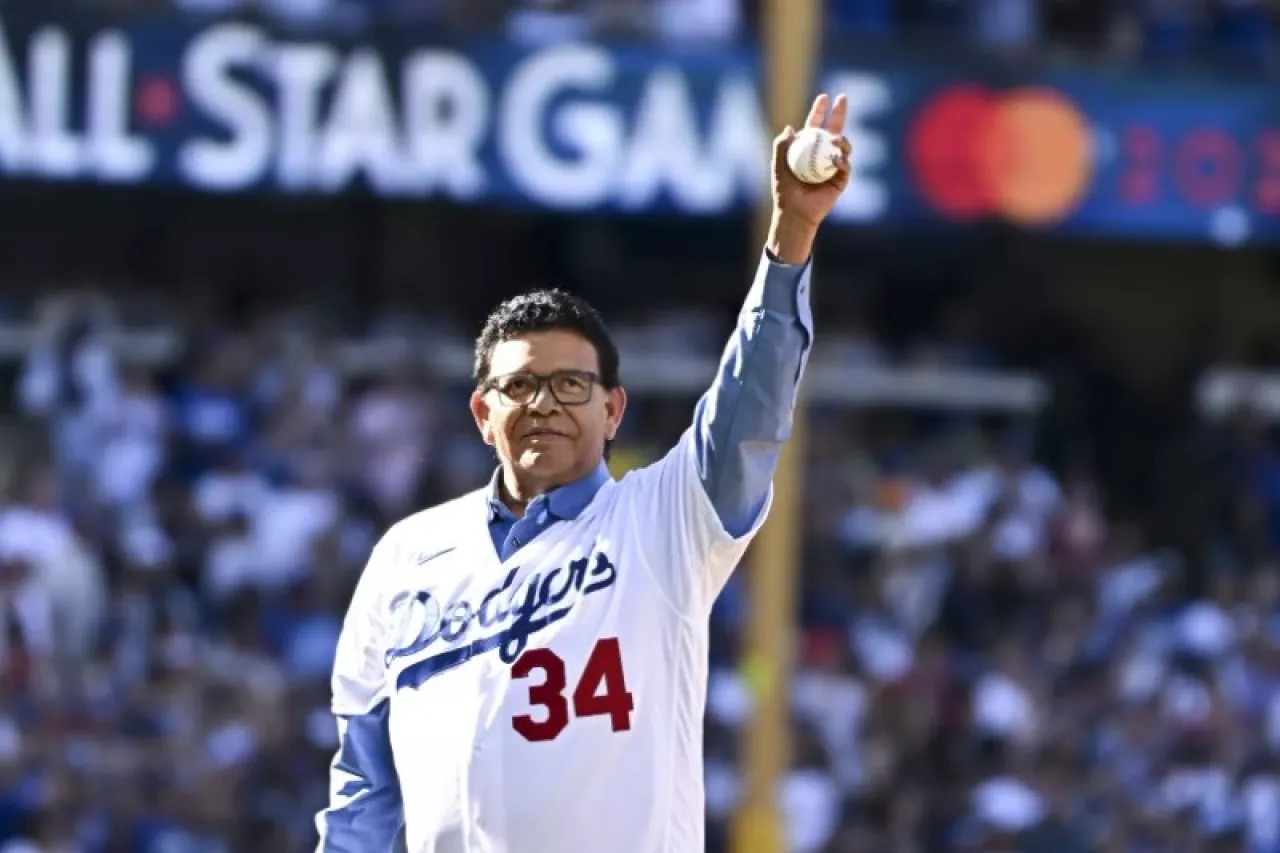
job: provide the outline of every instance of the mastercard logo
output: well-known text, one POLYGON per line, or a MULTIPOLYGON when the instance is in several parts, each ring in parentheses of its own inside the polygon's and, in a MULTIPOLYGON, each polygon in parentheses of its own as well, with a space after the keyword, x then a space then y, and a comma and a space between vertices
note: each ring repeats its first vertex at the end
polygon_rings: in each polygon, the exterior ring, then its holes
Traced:
POLYGON ((977 86, 962 85, 946 88, 931 98, 913 119, 908 138, 909 161, 919 192, 938 212, 950 218, 967 220, 996 216, 1030 227, 1051 224, 1068 216, 1081 201, 1092 179, 1094 162, 1088 123, 1075 105, 1054 90, 1031 87, 997 93, 977 86))

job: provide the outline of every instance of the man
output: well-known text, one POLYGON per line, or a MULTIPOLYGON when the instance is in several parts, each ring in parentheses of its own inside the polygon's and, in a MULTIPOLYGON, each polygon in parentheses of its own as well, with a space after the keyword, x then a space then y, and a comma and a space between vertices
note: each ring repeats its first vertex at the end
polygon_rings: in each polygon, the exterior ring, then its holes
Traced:
MULTIPOLYGON (((481 434, 502 462, 489 487, 419 513, 395 525, 376 546, 354 595, 339 645, 332 686, 341 744, 332 769, 331 803, 317 818, 320 853, 694 853, 705 848, 701 734, 706 692, 709 610, 766 515, 776 459, 789 431, 797 388, 812 340, 808 264, 816 232, 848 181, 848 143, 837 175, 824 185, 803 185, 786 167, 789 127, 774 142, 772 160, 774 214, 764 257, 715 381, 697 405, 693 425, 665 457, 614 482, 603 460, 626 410, 616 348, 592 308, 558 290, 518 296, 495 309, 477 341, 472 412, 481 434)), ((844 97, 818 97, 807 122, 842 135, 847 107, 844 97)))

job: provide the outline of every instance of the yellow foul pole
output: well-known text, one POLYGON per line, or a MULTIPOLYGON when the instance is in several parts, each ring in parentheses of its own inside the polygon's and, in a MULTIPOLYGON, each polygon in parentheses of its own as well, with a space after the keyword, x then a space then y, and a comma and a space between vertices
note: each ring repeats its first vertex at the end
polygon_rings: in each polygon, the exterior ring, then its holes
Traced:
MULTIPOLYGON (((776 807, 775 790, 788 765, 789 673, 792 649, 794 584, 800 560, 802 472, 805 426, 802 408, 797 409, 790 441, 782 453, 776 474, 771 516, 752 547, 750 573, 750 610, 745 665, 755 690, 756 705, 745 736, 743 757, 744 797, 734 828, 733 853, 786 853, 784 828, 776 807)), ((819 0, 765 0, 762 27, 762 78, 769 129, 775 134, 787 125, 800 127, 809 107, 820 46, 818 35, 820 8, 819 0)), ((753 252, 758 253, 766 235, 772 206, 766 193, 759 215, 753 252)), ((759 255, 752 255, 753 268, 759 255)))

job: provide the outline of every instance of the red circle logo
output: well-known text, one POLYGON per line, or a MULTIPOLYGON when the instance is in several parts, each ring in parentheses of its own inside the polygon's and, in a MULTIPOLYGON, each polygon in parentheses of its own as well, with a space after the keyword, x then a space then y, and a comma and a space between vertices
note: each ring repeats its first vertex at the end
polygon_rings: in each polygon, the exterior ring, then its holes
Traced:
POLYGON ((918 189, 931 206, 948 218, 968 220, 997 215, 1022 225, 1047 225, 1067 217, 1080 202, 1092 178, 1093 154, 1088 124, 1076 106, 1054 90, 1028 87, 1001 93, 966 84, 948 87, 932 97, 916 115, 909 132, 908 157, 918 189))

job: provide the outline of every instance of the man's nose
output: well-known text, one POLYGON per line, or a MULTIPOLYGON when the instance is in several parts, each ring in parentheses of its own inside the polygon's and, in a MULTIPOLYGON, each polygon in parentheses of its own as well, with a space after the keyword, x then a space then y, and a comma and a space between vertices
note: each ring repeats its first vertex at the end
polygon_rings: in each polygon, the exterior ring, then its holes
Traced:
POLYGON ((530 410, 540 414, 548 414, 555 411, 558 407, 559 403, 555 398, 548 384, 545 384, 540 387, 535 395, 528 405, 530 410))

